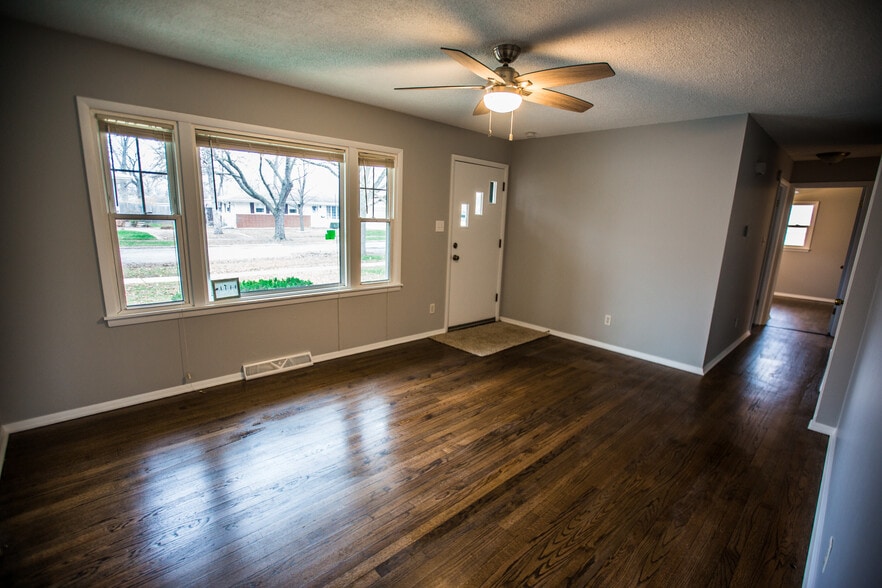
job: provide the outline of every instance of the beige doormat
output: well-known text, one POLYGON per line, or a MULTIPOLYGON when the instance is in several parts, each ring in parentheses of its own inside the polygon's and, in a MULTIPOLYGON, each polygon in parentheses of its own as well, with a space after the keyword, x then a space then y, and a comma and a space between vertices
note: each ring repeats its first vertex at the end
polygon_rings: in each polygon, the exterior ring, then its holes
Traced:
POLYGON ((542 332, 503 322, 495 322, 444 333, 430 338, 434 340, 478 356, 487 356, 503 350, 547 336, 549 332, 542 332))

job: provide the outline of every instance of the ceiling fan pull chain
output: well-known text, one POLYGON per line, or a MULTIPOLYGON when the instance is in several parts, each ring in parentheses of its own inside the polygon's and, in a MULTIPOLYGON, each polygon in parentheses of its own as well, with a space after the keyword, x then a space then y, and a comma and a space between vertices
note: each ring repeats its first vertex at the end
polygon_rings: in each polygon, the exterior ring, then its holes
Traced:
POLYGON ((513 126, 514 110, 511 111, 510 132, 509 137, 509 141, 513 141, 513 126))
POLYGON ((492 111, 489 111, 489 120, 488 133, 488 137, 492 137, 492 111))

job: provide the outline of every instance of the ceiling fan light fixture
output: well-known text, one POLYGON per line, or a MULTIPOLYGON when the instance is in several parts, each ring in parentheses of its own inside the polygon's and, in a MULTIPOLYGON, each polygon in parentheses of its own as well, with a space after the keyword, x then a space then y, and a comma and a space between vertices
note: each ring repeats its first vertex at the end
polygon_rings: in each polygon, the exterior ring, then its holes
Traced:
POLYGON ((497 113, 507 113, 515 110, 522 104, 522 97, 517 89, 504 86, 497 86, 488 89, 483 99, 485 106, 490 110, 497 113))

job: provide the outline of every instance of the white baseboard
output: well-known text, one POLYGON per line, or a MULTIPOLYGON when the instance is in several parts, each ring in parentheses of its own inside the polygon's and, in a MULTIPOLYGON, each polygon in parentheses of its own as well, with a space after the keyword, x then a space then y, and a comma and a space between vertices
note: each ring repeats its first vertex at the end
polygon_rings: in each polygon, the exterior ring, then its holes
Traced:
MULTIPOLYGON (((230 374, 173 387, 81 407, 2 425, 2 447, 5 451, 7 435, 14 433, 37 428, 140 404, 173 396, 243 380, 241 372, 230 374)), ((314 363, 321 362, 430 337, 445 332, 444 330, 433 331, 325 354, 313 358, 314 363)))
POLYGON ((837 429, 834 427, 817 422, 813 419, 809 422, 808 429, 816 432, 824 434, 832 438, 835 434, 837 429))
POLYGON ((109 401, 90 405, 6 424, 2 426, 10 434, 89 416, 186 393, 200 390, 241 380, 243 376, 239 373, 186 384, 109 401))
POLYGON ((749 330, 743 333, 740 337, 714 358, 710 362, 706 363, 703 369, 703 374, 707 373, 716 365, 736 348, 751 335, 749 330))
POLYGON ((809 301, 829 303, 833 304, 835 299, 829 298, 808 296, 796 294, 779 292, 775 292, 772 294, 776 297, 809 301))
POLYGON ((643 360, 691 373, 703 376, 705 372, 700 367, 674 361, 669 359, 640 352, 575 335, 520 321, 501 316, 501 321, 536 330, 548 332, 553 335, 565 339, 643 360))
POLYGON ((313 361, 317 363, 370 351, 423 339, 438 335, 446 332, 446 328, 422 333, 376 343, 329 353, 313 357, 313 361))
POLYGON ((823 536, 830 485, 830 480, 835 454, 836 441, 835 428, 829 438, 821 481, 811 537, 806 562, 802 587, 809 588, 816 586, 818 578, 817 570, 822 566, 824 547, 826 543, 823 536))

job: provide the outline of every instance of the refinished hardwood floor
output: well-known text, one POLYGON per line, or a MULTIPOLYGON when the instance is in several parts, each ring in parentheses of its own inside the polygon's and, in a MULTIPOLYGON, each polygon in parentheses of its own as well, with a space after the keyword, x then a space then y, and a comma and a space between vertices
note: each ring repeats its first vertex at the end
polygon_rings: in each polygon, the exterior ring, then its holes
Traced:
POLYGON ((0 583, 5 586, 533 586, 800 586, 828 439, 807 429, 832 338, 794 331, 762 328, 704 378, 551 337, 480 359, 428 339, 321 364, 297 372, 227 386, 12 435, 0 484, 0 583))
POLYGON ((780 297, 774 297, 769 319, 767 323, 768 327, 792 329, 825 335, 829 334, 829 325, 833 308, 831 303, 780 297))

